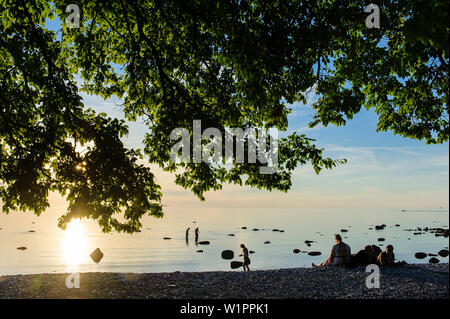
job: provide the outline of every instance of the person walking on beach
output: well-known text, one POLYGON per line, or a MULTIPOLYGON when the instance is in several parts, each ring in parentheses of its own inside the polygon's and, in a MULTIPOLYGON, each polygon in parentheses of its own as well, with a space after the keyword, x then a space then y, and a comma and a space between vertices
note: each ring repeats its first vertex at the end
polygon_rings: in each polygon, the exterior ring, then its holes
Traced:
POLYGON ((250 271, 249 266, 248 266, 250 263, 249 253, 248 250, 244 244, 241 244, 240 246, 243 250, 243 256, 244 260, 243 265, 243 269, 245 272, 247 268, 247 271, 250 271))
POLYGON ((342 237, 338 234, 336 234, 335 237, 336 244, 332 247, 329 258, 324 262, 318 265, 312 264, 313 267, 334 266, 345 266, 349 265, 351 253, 351 249, 347 244, 342 241, 342 237))
POLYGON ((198 226, 195 230, 195 242, 198 243, 199 231, 198 226))

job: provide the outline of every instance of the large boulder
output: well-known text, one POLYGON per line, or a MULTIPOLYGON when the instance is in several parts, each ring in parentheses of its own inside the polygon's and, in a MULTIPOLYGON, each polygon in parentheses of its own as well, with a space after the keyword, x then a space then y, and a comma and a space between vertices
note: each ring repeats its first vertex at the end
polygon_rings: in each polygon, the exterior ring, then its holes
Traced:
POLYGON ((434 263, 435 264, 440 262, 439 259, 438 259, 434 257, 433 257, 429 259, 429 263, 434 263))
POLYGON ((104 255, 102 251, 98 248, 96 248, 90 255, 91 259, 96 263, 99 263, 103 257, 104 255))
POLYGON ((230 250, 224 250, 223 252, 222 250, 221 257, 224 259, 229 260, 234 258, 234 252, 230 250))

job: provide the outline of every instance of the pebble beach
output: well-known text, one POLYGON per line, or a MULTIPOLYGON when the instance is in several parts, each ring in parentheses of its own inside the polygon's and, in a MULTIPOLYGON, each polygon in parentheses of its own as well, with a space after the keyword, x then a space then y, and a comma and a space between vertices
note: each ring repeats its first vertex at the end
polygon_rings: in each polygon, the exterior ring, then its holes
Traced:
POLYGON ((80 288, 66 288, 66 279, 69 274, 48 274, 0 276, 0 298, 6 299, 27 298, 79 298, 83 299, 96 298, 127 298, 211 299, 234 298, 238 299, 255 298, 283 299, 287 298, 316 299, 326 298, 339 299, 449 299, 449 264, 411 264, 400 267, 380 267, 380 288, 367 289, 365 280, 369 274, 365 272, 365 267, 358 267, 347 269, 337 267, 315 268, 297 268, 273 270, 257 270, 248 272, 238 271, 147 273, 80 273, 80 288))

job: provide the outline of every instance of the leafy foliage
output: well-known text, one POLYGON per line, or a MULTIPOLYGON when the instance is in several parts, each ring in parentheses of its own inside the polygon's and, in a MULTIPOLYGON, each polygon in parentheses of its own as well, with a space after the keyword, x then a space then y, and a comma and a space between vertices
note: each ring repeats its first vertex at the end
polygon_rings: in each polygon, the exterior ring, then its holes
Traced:
POLYGON ((57 191, 66 196, 70 206, 58 223, 62 228, 74 217, 96 218, 104 231, 115 229, 132 233, 140 228, 140 219, 144 214, 162 217, 161 193, 148 166, 137 161, 145 155, 149 162, 175 173, 175 181, 202 199, 207 191, 220 189, 225 182, 267 189, 289 190, 291 183, 291 172, 299 165, 310 163, 317 173, 345 162, 322 157, 322 153, 307 136, 294 134, 279 141, 278 173, 268 175, 259 174, 259 164, 241 164, 234 162, 231 168, 207 163, 173 163, 170 159, 170 132, 177 127, 192 129, 193 120, 201 120, 204 127, 227 128, 275 127, 286 131, 288 124, 289 104, 306 101, 305 92, 315 86, 320 99, 313 106, 317 112, 312 125, 344 124, 364 107, 375 111, 379 116, 378 129, 433 143, 448 142, 448 1, 438 0, 378 1, 381 11, 381 29, 367 29, 364 22, 367 15, 360 1, 317 0, 311 1, 228 1, 196 0, 174 1, 76 1, 81 10, 81 28, 70 29, 64 24, 66 2, 37 0, 23 1, 2 0, 0 19, 0 197, 5 213, 12 209, 31 210, 39 215, 48 205, 48 192, 57 191), (124 147, 120 138, 128 133, 124 122, 95 113, 83 104, 74 77, 76 73, 82 77, 81 91, 107 98, 115 95, 123 99, 123 109, 128 120, 145 119, 148 129, 144 142, 144 154, 124 147), (58 33, 45 27, 45 22, 56 17, 62 22, 58 33))

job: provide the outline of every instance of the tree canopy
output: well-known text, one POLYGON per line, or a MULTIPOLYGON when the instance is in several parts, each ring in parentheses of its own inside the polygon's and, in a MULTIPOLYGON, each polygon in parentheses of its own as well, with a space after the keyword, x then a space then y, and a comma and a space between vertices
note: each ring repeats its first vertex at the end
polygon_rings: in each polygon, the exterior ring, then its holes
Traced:
POLYGON ((192 129, 193 120, 201 120, 203 127, 227 128, 275 127, 281 130, 287 130, 290 105, 297 102, 306 103, 306 92, 315 89, 319 97, 312 107, 317 111, 311 125, 343 125, 365 108, 378 114, 378 131, 391 131, 402 136, 431 143, 444 143, 449 139, 448 96, 449 29, 447 0, 377 0, 381 15, 379 28, 367 28, 365 4, 358 0, 239 1, 235 0, 135 1, 77 1, 80 11, 80 28, 68 28, 67 22, 66 1, 22 0, 2 0, 0 18, 0 199, 5 213, 11 210, 30 210, 39 215, 49 206, 48 193, 55 190, 67 199, 69 207, 58 223, 63 229, 72 218, 88 217, 97 220, 103 231, 115 230, 129 232, 139 230, 143 215, 162 216, 161 191, 148 165, 142 165, 142 158, 175 174, 175 182, 203 199, 206 191, 221 189, 224 182, 286 192, 291 186, 291 174, 298 165, 311 164, 317 173, 344 162, 324 157, 321 149, 308 136, 295 134, 279 140, 278 149, 278 171, 274 174, 259 174, 259 164, 234 162, 230 167, 205 163, 175 163, 170 160, 171 131, 178 127, 192 129), (125 148, 121 139, 128 131, 124 121, 96 113, 82 102, 81 92, 108 98, 114 95, 120 98, 126 119, 132 121, 144 119, 148 128, 143 151, 125 148), (45 22, 57 18, 61 23, 59 30, 48 30, 45 22))

